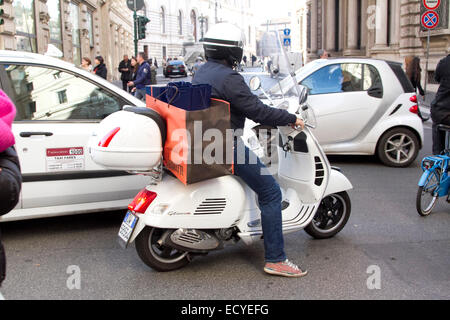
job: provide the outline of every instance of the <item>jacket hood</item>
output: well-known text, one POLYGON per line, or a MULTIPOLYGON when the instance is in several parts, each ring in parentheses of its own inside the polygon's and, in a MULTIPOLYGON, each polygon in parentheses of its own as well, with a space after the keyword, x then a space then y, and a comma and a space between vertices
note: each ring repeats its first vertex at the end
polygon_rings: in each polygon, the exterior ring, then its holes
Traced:
POLYGON ((14 105, 7 95, 0 89, 0 152, 2 152, 15 144, 14 136, 11 130, 12 123, 15 117, 16 113, 16 109, 14 105))

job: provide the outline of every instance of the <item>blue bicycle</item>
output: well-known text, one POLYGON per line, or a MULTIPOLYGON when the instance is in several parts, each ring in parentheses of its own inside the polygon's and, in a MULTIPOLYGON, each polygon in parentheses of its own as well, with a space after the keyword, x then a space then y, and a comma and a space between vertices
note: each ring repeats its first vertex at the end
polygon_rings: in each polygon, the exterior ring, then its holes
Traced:
POLYGON ((442 155, 431 156, 424 158, 421 165, 424 172, 419 182, 419 189, 417 195, 416 205, 418 213, 423 217, 430 215, 440 197, 447 197, 447 202, 449 202, 450 176, 449 177, 450 166, 449 168, 450 160, 450 126, 440 125, 439 124, 438 129, 446 132, 446 143, 445 150, 442 155))

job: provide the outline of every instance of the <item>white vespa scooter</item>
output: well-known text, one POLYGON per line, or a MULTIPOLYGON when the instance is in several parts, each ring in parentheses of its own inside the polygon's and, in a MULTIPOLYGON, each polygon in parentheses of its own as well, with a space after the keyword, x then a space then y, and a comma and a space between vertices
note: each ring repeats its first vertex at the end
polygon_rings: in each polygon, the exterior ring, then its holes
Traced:
MULTIPOLYGON (((119 239, 124 248, 134 241, 139 256, 147 265, 158 271, 172 271, 186 266, 193 257, 224 248, 225 243, 233 243, 242 240, 247 246, 262 239, 263 235, 259 208, 255 193, 237 176, 226 176, 186 186, 174 177, 163 170, 161 163, 162 147, 165 133, 164 123, 155 111, 144 108, 127 108, 103 120, 90 142, 90 153, 95 162, 110 169, 117 169, 150 176, 152 180, 149 186, 140 192, 131 204, 119 233, 119 239)), ((282 107, 304 119, 307 127, 303 130, 284 127, 279 127, 278 169, 274 176, 282 188, 283 200, 282 206, 283 230, 285 234, 304 230, 315 239, 330 239, 342 230, 350 217, 351 203, 347 191, 353 188, 348 179, 336 169, 331 168, 326 156, 311 131, 313 124, 313 111, 306 103, 308 94, 306 87, 297 87, 288 94, 283 94, 282 107)), ((259 79, 255 78, 251 82, 255 90, 259 85, 259 79)))

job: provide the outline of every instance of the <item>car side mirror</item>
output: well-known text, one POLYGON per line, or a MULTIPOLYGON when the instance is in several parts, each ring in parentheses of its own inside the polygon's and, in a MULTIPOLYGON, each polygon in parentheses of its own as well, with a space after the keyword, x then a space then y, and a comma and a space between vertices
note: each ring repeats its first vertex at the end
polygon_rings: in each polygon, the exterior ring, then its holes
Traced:
POLYGON ((260 78, 256 76, 255 76, 250 79, 249 86, 252 91, 256 91, 260 89, 262 84, 260 78))

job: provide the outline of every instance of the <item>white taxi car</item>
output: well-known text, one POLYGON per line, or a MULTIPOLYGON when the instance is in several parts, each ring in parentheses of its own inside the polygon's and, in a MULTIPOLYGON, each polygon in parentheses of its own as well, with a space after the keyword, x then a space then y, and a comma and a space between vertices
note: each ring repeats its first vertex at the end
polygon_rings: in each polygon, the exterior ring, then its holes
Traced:
POLYGON ((0 51, 0 87, 12 100, 16 105, 17 113, 13 128, 23 176, 23 185, 20 202, 12 212, 0 218, 0 222, 100 211, 107 211, 126 208, 131 199, 149 182, 148 178, 129 174, 125 172, 105 170, 94 163, 89 156, 87 145, 89 138, 101 120, 112 113, 120 110, 126 105, 145 107, 145 103, 105 80, 58 59, 36 54, 10 51, 0 51))

